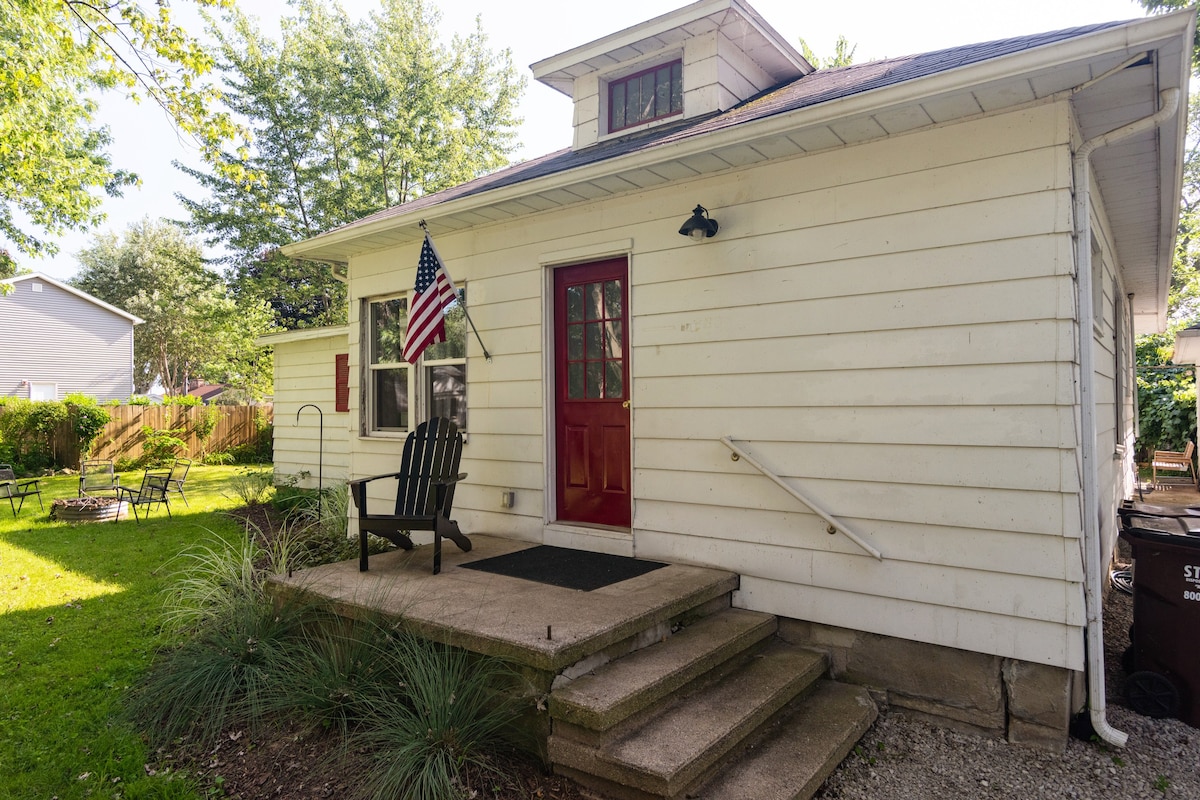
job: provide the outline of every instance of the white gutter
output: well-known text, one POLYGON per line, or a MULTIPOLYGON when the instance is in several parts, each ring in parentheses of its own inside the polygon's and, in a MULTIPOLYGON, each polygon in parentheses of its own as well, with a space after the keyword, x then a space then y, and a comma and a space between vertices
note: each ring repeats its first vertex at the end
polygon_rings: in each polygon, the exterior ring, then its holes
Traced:
POLYGON ((1156 113, 1082 143, 1074 155, 1073 170, 1076 191, 1075 196, 1077 286, 1079 314, 1080 380, 1082 455, 1082 486, 1087 654, 1087 666, 1090 718, 1094 731, 1106 742, 1117 747, 1125 747, 1128 735, 1110 726, 1106 718, 1104 667, 1104 646, 1102 620, 1101 540, 1098 517, 1099 485, 1096 451, 1096 416, 1094 342, 1093 330, 1095 315, 1092 297, 1090 199, 1090 156, 1096 150, 1141 132, 1155 128, 1175 114, 1179 105, 1180 89, 1171 87, 1160 92, 1160 108, 1156 113))

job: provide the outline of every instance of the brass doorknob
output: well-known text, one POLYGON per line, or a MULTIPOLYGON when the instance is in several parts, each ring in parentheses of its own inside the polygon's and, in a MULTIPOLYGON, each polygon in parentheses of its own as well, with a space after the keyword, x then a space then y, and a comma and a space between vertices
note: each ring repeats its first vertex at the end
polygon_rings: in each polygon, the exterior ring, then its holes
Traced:
POLYGON ((631 403, 628 399, 622 403, 623 410, 624 409, 628 409, 631 407, 631 403))

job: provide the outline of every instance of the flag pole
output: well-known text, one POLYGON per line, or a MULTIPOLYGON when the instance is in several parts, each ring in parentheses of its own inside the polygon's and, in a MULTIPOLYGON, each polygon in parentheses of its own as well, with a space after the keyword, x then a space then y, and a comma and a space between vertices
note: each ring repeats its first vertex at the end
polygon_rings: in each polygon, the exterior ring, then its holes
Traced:
MULTIPOLYGON (((486 347, 483 343, 479 333, 469 313, 465 299, 465 293, 459 290, 458 297, 466 318, 482 350, 486 362, 491 363, 493 359, 486 347)), ((439 262, 445 263, 438 252, 430 234, 425 219, 419 221, 419 226, 424 232, 439 262)))

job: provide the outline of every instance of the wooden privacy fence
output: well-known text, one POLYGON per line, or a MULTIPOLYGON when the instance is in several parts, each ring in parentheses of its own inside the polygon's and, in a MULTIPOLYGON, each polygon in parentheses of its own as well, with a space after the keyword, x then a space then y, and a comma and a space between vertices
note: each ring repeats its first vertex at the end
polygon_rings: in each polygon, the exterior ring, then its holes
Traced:
MULTIPOLYGON (((241 445, 255 444, 258 433, 258 418, 261 414, 269 423, 273 417, 273 405, 265 404, 258 406, 148 406, 126 405, 106 408, 112 419, 93 444, 90 458, 135 460, 143 454, 143 425, 158 430, 182 430, 174 435, 185 442, 185 450, 178 455, 197 459, 206 453, 225 451, 241 445), (207 442, 201 442, 195 431, 209 408, 217 408, 222 415, 207 442)), ((67 465, 79 464, 80 458, 77 441, 68 424, 64 425, 56 437, 54 450, 61 463, 67 465)))

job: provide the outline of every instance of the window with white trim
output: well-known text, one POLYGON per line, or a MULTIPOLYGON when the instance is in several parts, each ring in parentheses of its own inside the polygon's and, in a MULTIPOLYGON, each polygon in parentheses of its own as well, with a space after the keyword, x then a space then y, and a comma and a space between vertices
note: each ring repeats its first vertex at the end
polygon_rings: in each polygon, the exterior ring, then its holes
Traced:
POLYGON ((404 360, 402 355, 404 335, 407 324, 408 296, 396 296, 364 301, 366 385, 367 412, 364 416, 364 434, 405 433, 421 420, 436 416, 451 418, 464 433, 467 428, 466 374, 466 344, 465 289, 459 289, 459 300, 447 309, 445 319, 446 341, 428 346, 415 368, 404 360))
POLYGON ((683 110, 682 60, 663 63, 608 83, 608 132, 615 132, 653 121, 681 114, 683 110))
POLYGON ((402 357, 403 338, 406 327, 408 300, 403 296, 367 301, 366 334, 364 341, 368 350, 366 377, 368 413, 365 426, 367 432, 405 432, 409 429, 411 386, 412 377, 410 366, 402 357))

